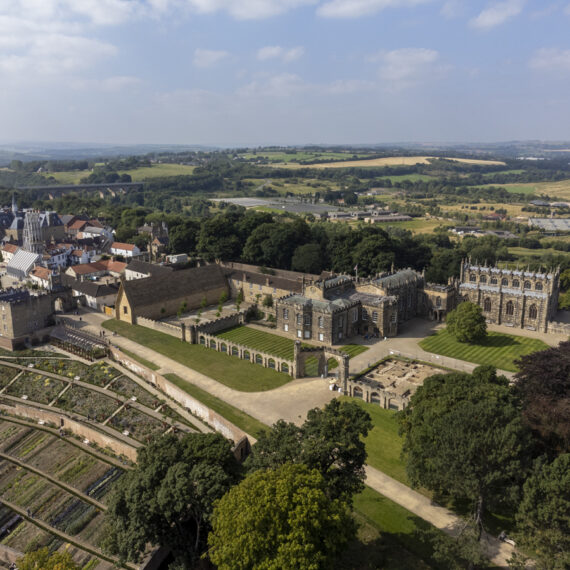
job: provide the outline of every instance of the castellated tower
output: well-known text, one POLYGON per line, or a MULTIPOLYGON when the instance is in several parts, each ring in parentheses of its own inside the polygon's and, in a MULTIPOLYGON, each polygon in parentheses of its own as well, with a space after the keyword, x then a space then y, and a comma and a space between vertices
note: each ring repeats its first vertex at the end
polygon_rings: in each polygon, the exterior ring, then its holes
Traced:
POLYGON ((44 245, 40 223, 40 216, 38 211, 32 211, 26 213, 23 232, 23 249, 35 253, 41 254, 44 250, 44 245))

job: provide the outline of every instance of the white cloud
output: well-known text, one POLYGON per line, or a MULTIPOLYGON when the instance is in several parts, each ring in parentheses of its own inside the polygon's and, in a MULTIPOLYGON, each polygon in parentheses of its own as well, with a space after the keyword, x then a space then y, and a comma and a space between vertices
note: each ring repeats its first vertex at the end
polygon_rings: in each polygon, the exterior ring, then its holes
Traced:
POLYGON ((332 94, 352 94, 371 90, 376 86, 373 82, 365 80, 359 80, 349 79, 347 80, 336 80, 327 87, 327 91, 332 94))
POLYGON ((138 77, 130 76, 112 76, 102 79, 76 80, 72 82, 72 87, 79 90, 96 90, 104 92, 109 92, 116 93, 130 88, 134 88, 142 82, 138 77))
POLYGON ((410 86, 421 80, 425 79, 437 71, 442 71, 435 66, 439 58, 439 53, 434 50, 423 48, 403 48, 401 49, 381 52, 368 58, 370 62, 380 63, 379 75, 382 80, 389 83, 388 87, 391 89, 399 89, 410 86))
POLYGON ((557 48, 542 48, 537 50, 529 62, 529 66, 533 69, 543 71, 570 72, 570 50, 564 50, 557 48))
POLYGON ((293 48, 287 49, 280 46, 266 46, 259 49, 257 53, 257 60, 264 61, 272 59, 279 59, 283 62, 286 63, 294 61, 300 58, 304 53, 304 49, 301 45, 293 48))
POLYGON ((310 90, 311 86, 305 83, 298 75, 289 73, 282 73, 273 75, 263 74, 259 74, 253 81, 237 90, 237 94, 244 97, 288 97, 300 92, 310 90))
POLYGON ((233 17, 240 20, 249 20, 270 18, 281 14, 298 7, 315 4, 319 0, 186 0, 187 5, 192 9, 199 13, 213 13, 223 11, 228 13, 233 17))
POLYGON ((448 19, 452 19, 460 17, 465 11, 466 6, 464 0, 446 0, 442 7, 440 11, 443 16, 448 19))
POLYGON ((216 65, 222 61, 230 56, 229 52, 222 50, 217 50, 199 49, 194 50, 193 63, 196 67, 205 68, 212 67, 216 65))
POLYGON ((392 8, 411 7, 432 1, 430 0, 330 0, 318 7, 317 12, 320 16, 334 18, 357 18, 374 14, 387 8, 392 8))
POLYGON ((504 23, 508 20, 518 15, 522 10, 526 0, 504 0, 499 2, 495 2, 491 4, 470 21, 470 25, 475 28, 485 30, 493 28, 504 23))

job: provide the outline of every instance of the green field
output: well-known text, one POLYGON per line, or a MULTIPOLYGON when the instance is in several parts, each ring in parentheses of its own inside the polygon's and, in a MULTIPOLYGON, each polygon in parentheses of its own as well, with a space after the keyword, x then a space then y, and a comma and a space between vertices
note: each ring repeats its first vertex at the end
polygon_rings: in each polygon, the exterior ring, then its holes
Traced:
POLYGON ((407 180, 414 182, 419 181, 432 181, 435 179, 434 176, 423 174, 412 173, 412 174, 399 175, 383 176, 379 172, 379 176, 386 179, 390 179, 392 183, 407 180))
POLYGON ((257 158, 265 158, 273 162, 287 163, 294 162, 318 160, 326 161, 333 160, 340 160, 356 158, 366 158, 368 155, 364 153, 340 152, 306 152, 286 153, 282 151, 263 151, 256 153, 248 153, 240 154, 240 157, 246 160, 254 160, 257 158))
POLYGON ((405 465, 401 459, 402 439, 398 434, 399 427, 395 416, 396 412, 382 408, 377 404, 367 403, 357 398, 341 397, 344 399, 355 402, 369 413, 374 427, 365 439, 366 448, 368 455, 366 463, 408 486, 409 482, 406 474, 405 465))
POLYGON ((122 335, 132 340, 207 376, 233 389, 248 392, 264 391, 273 389, 283 385, 292 380, 291 376, 197 345, 191 345, 169 335, 136 325, 132 325, 113 319, 103 322, 103 327, 122 335))
POLYGON ((259 421, 248 414, 223 401, 198 387, 186 381, 175 374, 165 374, 165 377, 183 390, 250 435, 258 439, 261 433, 268 430, 268 426, 259 421))
POLYGON ((418 218, 420 219, 414 219, 410 221, 398 222, 391 222, 376 224, 374 225, 382 228, 393 227, 409 230, 413 233, 432 233, 434 229, 443 224, 442 220, 418 218))
POLYGON ((508 247, 508 253, 517 257, 523 257, 527 256, 534 257, 542 257, 547 254, 556 255, 560 255, 565 256, 570 255, 570 252, 561 251, 553 248, 539 249, 533 249, 521 247, 508 247))
MULTIPOLYGON (((279 358, 289 360, 293 360, 295 340, 244 326, 239 326, 221 332, 216 335, 219 338, 234 342, 250 348, 271 354, 279 358)), ((368 347, 356 344, 348 344, 338 349, 347 353, 351 358, 367 350, 368 347)), ((316 358, 308 359, 305 372, 307 376, 317 376, 317 362, 316 358)), ((329 363, 329 369, 335 369, 338 365, 336 360, 330 358, 329 363)))
MULTIPOLYGON (((192 174, 195 167, 191 166, 176 164, 156 164, 150 167, 141 167, 134 169, 118 171, 119 175, 125 173, 130 175, 133 181, 142 181, 155 178, 175 176, 192 174)), ((79 184, 81 179, 85 178, 91 174, 91 170, 86 170, 82 171, 76 171, 50 172, 42 174, 47 178, 52 177, 62 184, 79 184)))
POLYGON ((548 345, 541 341, 536 339, 493 332, 488 332, 487 337, 481 342, 472 344, 459 342, 444 328, 435 334, 430 336, 419 343, 420 347, 426 351, 478 364, 490 364, 501 370, 516 372, 517 368, 514 363, 519 357, 533 352, 547 349, 548 345))

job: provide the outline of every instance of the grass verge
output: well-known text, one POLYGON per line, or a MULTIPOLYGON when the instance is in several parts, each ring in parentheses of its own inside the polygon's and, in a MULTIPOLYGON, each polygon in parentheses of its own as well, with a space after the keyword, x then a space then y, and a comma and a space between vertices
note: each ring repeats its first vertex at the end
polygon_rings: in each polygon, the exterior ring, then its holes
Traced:
POLYGON ((114 319, 103 322, 103 327, 161 354, 189 368, 197 371, 233 389, 246 392, 267 391, 283 385, 292 380, 291 376, 225 354, 202 346, 189 344, 169 335, 143 327, 122 322, 114 319))
POLYGON ((196 386, 186 381, 175 374, 169 373, 164 375, 170 381, 193 397, 225 418, 247 433, 257 438, 265 431, 270 428, 251 416, 196 386))
POLYGON ((124 348, 119 349, 125 354, 131 358, 135 360, 144 366, 154 371, 158 370, 159 366, 155 365, 154 363, 144 358, 139 356, 132 352, 124 348))
POLYGON ((443 329, 425 339, 419 343, 420 347, 429 352, 478 364, 490 364, 500 369, 515 372, 517 368, 513 361, 524 355, 549 348, 545 343, 537 339, 494 332, 489 332, 484 340, 477 343, 460 343, 447 330, 443 329))

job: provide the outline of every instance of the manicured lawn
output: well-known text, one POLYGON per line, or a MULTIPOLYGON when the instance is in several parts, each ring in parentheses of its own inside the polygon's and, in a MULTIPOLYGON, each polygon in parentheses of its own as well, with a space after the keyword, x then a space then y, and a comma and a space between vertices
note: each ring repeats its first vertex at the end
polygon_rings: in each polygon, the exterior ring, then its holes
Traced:
POLYGON ((346 399, 355 402, 368 412, 371 417, 374 426, 365 439, 366 448, 368 455, 366 463, 405 484, 409 485, 404 463, 400 457, 403 440, 398 434, 398 426, 394 411, 383 409, 379 405, 368 403, 356 398, 342 397, 346 399))
POLYGON ((430 568, 430 560, 433 549, 428 539, 418 535, 418 531, 429 529, 431 525, 419 517, 367 486, 363 492, 355 496, 354 503, 357 521, 360 517, 381 532, 381 542, 386 550, 386 557, 385 564, 380 567, 395 570, 430 568))
MULTIPOLYGON (((238 326, 221 332, 215 335, 220 338, 235 342, 239 344, 271 354, 284 359, 293 360, 295 340, 245 326, 238 326)), ((367 350, 369 347, 356 344, 349 344, 338 348, 339 350, 347 353, 351 358, 367 350)), ((336 368, 338 365, 335 359, 329 360, 329 369, 336 368)))
POLYGON ((547 349, 548 345, 541 341, 536 339, 493 332, 489 332, 484 340, 476 344, 460 343, 444 329, 418 343, 426 351, 479 364, 489 364, 503 370, 516 372, 517 368, 514 363, 520 356, 547 349))
POLYGON ((175 374, 165 374, 166 378, 195 398, 252 436, 258 438, 262 432, 266 431, 270 428, 251 416, 196 386, 186 381, 175 374))
POLYGON ((124 348, 121 348, 121 351, 131 358, 135 360, 144 366, 154 371, 158 370, 159 366, 156 365, 152 362, 144 358, 139 356, 132 352, 124 348))
POLYGON ((231 388, 242 391, 250 392, 271 390, 291 381, 291 376, 209 349, 199 345, 191 345, 169 335, 136 325, 132 325, 114 319, 110 319, 102 324, 107 329, 116 332, 142 345, 226 385, 231 388))

